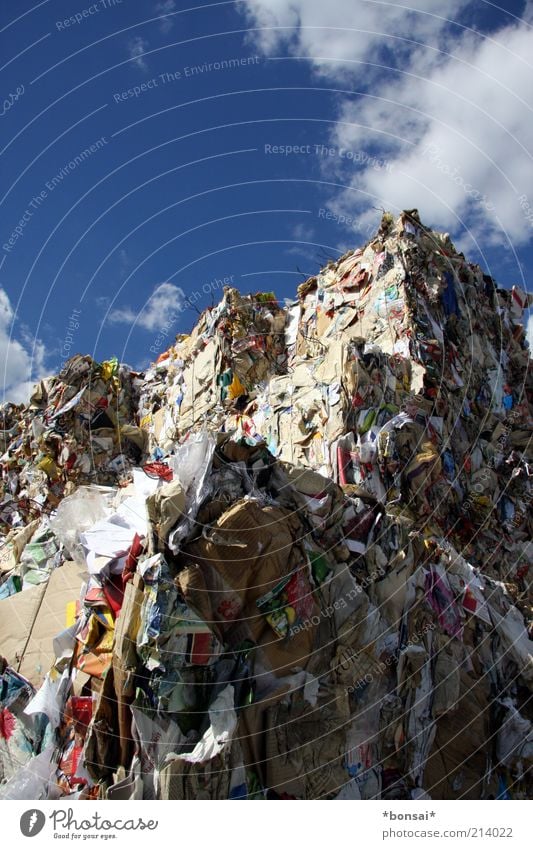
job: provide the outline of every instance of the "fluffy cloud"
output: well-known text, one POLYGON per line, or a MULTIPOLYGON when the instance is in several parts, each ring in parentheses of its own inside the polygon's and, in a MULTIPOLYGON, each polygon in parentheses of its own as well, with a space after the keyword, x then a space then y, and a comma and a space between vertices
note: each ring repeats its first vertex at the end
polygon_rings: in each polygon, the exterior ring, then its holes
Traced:
POLYGON ((375 200, 390 208, 403 207, 406 202, 423 210, 424 216, 441 225, 457 230, 466 224, 474 239, 482 236, 482 242, 525 244, 532 235, 529 205, 533 208, 533 174, 530 135, 533 76, 526 63, 533 50, 533 31, 515 26, 500 31, 497 41, 465 39, 453 56, 425 78, 395 80, 382 86, 379 100, 364 99, 358 106, 345 102, 335 134, 337 144, 355 149, 378 145, 388 158, 390 169, 380 170, 365 168, 350 179, 350 188, 368 192, 375 200), (373 129, 362 132, 361 123, 373 129))
MULTIPOLYGON (((351 0, 251 0, 243 0, 242 6, 251 24, 268 27, 256 36, 262 48, 270 53, 284 49, 294 56, 307 56, 315 73, 353 85, 354 95, 340 97, 338 119, 330 139, 333 145, 352 152, 353 159, 342 156, 326 159, 324 164, 348 187, 331 202, 339 211, 359 214, 362 230, 376 214, 372 207, 380 206, 394 210, 416 205, 426 221, 457 234, 468 230, 470 243, 480 238, 483 244, 524 244, 531 238, 533 215, 533 178, 531 132, 533 97, 533 73, 529 58, 533 53, 533 29, 524 21, 513 20, 486 35, 457 23, 475 11, 467 0, 410 0, 409 8, 394 4, 364 0, 355 7, 351 0), (370 153, 385 159, 387 167, 376 167, 369 158, 370 153)), ((531 2, 524 9, 525 18, 531 17, 531 2)))
POLYGON ((130 306, 114 310, 108 315, 108 322, 115 324, 126 324, 138 326, 150 331, 158 330, 168 321, 169 315, 180 312, 185 299, 185 295, 182 289, 169 282, 158 285, 143 307, 136 311, 130 306))
POLYGON ((149 46, 148 41, 139 36, 134 37, 128 43, 128 52, 133 65, 134 63, 140 70, 145 71, 149 68, 144 58, 144 54, 147 50, 149 46))
POLYGON ((160 16, 160 22, 159 26, 161 31, 165 33, 169 32, 172 28, 174 24, 174 20, 173 17, 164 17, 175 11, 176 5, 175 0, 162 0, 156 4, 154 8, 156 13, 160 16))
POLYGON ((526 331, 526 337, 529 344, 530 350, 530 356, 533 357, 533 314, 531 314, 528 319, 526 331))
POLYGON ((316 70, 322 74, 336 76, 354 72, 368 80, 374 66, 382 62, 399 61, 412 53, 416 42, 435 44, 446 30, 447 21, 469 4, 463 0, 410 0, 409 4, 401 5, 373 0, 327 0, 242 0, 238 4, 252 27, 260 28, 252 36, 262 49, 268 53, 285 48, 292 54, 309 58, 316 70), (356 65, 362 62, 366 64, 362 69, 356 65))
POLYGON ((34 383, 45 375, 44 366, 45 349, 40 341, 33 338, 27 329, 21 327, 19 340, 13 336, 13 325, 14 313, 8 295, 0 288, 0 361, 2 365, 0 376, 0 396, 3 400, 18 403, 28 402, 34 383))

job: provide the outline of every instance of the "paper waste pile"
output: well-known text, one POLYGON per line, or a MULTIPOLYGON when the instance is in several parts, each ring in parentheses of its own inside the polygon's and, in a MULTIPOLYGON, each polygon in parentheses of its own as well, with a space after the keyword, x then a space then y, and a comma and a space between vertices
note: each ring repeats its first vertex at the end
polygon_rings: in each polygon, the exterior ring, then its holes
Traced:
POLYGON ((0 795, 5 799, 83 798, 132 799, 501 799, 530 797, 533 759, 532 444, 533 383, 521 315, 533 302, 518 286, 506 291, 456 251, 448 236, 426 229, 413 209, 395 219, 386 212, 376 237, 300 285, 297 300, 279 306, 273 293, 244 296, 232 288, 142 376, 112 361, 100 364, 79 355, 68 362, 61 375, 38 385, 28 407, 4 406, 3 410, 0 578, 0 795))

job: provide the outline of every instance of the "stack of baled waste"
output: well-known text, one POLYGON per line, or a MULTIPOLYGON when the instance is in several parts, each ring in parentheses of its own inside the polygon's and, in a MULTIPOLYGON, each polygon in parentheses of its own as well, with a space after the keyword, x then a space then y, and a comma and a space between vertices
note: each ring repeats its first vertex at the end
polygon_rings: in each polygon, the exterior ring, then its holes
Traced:
POLYGON ((58 541, 51 530, 49 519, 62 500, 82 485, 102 484, 113 485, 128 480, 130 471, 144 456, 148 441, 146 433, 132 423, 136 416, 140 377, 114 360, 97 363, 90 357, 77 355, 67 362, 59 375, 42 381, 34 389, 28 406, 4 404, 0 411, 0 441, 2 477, 0 484, 0 599, 6 598, 27 587, 45 582, 60 559, 58 541))
MULTIPOLYGON (((1 690, 0 771, 2 798, 213 799, 516 799, 530 796, 533 754, 532 530, 533 456, 531 437, 533 384, 522 316, 533 300, 520 288, 503 289, 456 250, 448 236, 427 229, 413 209, 395 218, 385 213, 376 237, 300 285, 297 300, 279 305, 272 293, 243 296, 232 288, 142 376, 116 369, 111 397, 106 460, 90 467, 75 481, 60 467, 60 489, 42 512, 22 514, 6 529, 4 581, 20 585, 0 597, 0 623, 9 622, 31 592, 40 591, 17 636, 0 624, 0 652, 5 655, 1 690), (50 552, 37 587, 28 565, 46 550, 50 552), (58 618, 53 633, 46 633, 42 604, 58 618)), ((28 409, 10 408, 4 425, 4 482, 8 493, 23 423, 32 421, 28 409)), ((76 414, 56 438, 87 447, 95 419, 77 399, 76 414)), ((45 386, 37 416, 50 430, 52 405, 45 386)), ((30 441, 24 486, 41 463, 30 441)))

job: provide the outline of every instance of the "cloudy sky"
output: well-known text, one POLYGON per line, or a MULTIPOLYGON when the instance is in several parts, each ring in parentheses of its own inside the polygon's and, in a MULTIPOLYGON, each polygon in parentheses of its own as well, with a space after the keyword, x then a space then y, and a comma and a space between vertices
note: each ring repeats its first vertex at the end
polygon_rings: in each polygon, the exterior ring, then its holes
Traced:
POLYGON ((200 309, 218 300, 226 278, 243 291, 274 290, 280 299, 293 297, 297 285, 326 261, 369 239, 384 209, 418 208, 425 223, 451 233, 457 245, 506 287, 516 283, 531 290, 533 211, 533 2, 509 0, 504 8, 484 0, 411 0, 402 3, 377 0, 241 0, 199 4, 174 0, 45 0, 1 5, 2 51, 1 159, 0 346, 3 397, 23 401, 33 380, 58 370, 67 353, 88 352, 100 359, 114 355, 136 367, 143 368, 166 339, 191 328, 200 309))

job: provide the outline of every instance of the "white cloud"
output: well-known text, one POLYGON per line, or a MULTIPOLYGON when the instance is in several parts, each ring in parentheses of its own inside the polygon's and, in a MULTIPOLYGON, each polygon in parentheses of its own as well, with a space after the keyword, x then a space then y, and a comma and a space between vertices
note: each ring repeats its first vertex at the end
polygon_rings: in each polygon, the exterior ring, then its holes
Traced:
POLYGON ((0 374, 0 396, 7 401, 18 403, 27 403, 35 382, 45 376, 44 364, 45 352, 44 344, 33 337, 26 327, 21 327, 19 339, 13 337, 13 325, 14 313, 8 296, 4 290, 0 289, 0 360, 2 367, 0 374))
POLYGON ((148 67, 143 54, 147 51, 149 44, 147 40, 137 35, 128 42, 128 50, 130 58, 135 65, 142 71, 146 71, 148 67))
POLYGON ((428 78, 396 80, 383 86, 380 93, 383 100, 361 100, 357 106, 346 103, 335 133, 337 144, 355 148, 378 144, 387 154, 392 170, 361 169, 350 181, 350 186, 370 193, 373 198, 388 207, 418 206, 424 217, 439 225, 457 229, 458 217, 466 221, 474 236, 482 238, 483 243, 504 243, 506 230, 512 242, 523 245, 531 236, 532 230, 525 213, 523 194, 533 206, 533 170, 531 138, 533 75, 526 59, 533 53, 533 31, 511 26, 498 34, 498 42, 465 40, 452 59, 432 71, 428 78), (369 125, 372 130, 363 132, 357 124, 369 125))
POLYGON ((165 282, 156 287, 153 293, 140 310, 136 311, 130 306, 114 310, 108 315, 108 322, 115 324, 128 324, 138 326, 150 331, 158 330, 169 320, 169 316, 181 311, 185 298, 183 290, 171 283, 165 282))
POLYGON ((530 357, 533 357, 533 312, 529 317, 527 322, 526 331, 526 338, 529 344, 530 352, 530 357))
POLYGON ((533 25, 533 0, 527 0, 525 8, 524 8, 522 16, 524 20, 533 25))
MULTIPOLYGON (((353 71, 345 65, 345 61, 379 63, 391 58, 391 52, 399 59, 400 53, 408 54, 415 41, 434 43, 444 30, 446 21, 468 5, 467 0, 411 0, 404 5, 373 0, 327 0, 241 0, 239 6, 245 14, 251 26, 264 29, 251 35, 267 54, 285 47, 293 55, 310 57, 315 69, 323 74, 332 75, 353 71)), ((372 71, 371 66, 361 68, 356 66, 356 72, 360 77, 362 72, 367 80, 372 71)))
POLYGON ((173 17, 164 17, 175 11, 176 5, 175 0, 162 0, 156 4, 154 8, 156 13, 161 16, 159 25, 161 32, 166 33, 173 29, 174 21, 173 17))
POLYGON ((323 165, 348 187, 329 204, 346 213, 359 213, 361 228, 377 216, 372 205, 394 210, 418 206, 424 221, 457 234, 466 228, 485 245, 506 244, 507 238, 517 245, 526 243, 532 236, 533 202, 533 146, 530 141, 533 105, 533 29, 514 18, 487 36, 460 28, 452 19, 472 6, 467 0, 412 0, 404 6, 379 0, 365 0, 355 5, 349 0, 241 0, 251 23, 257 26, 287 26, 289 30, 265 30, 257 36, 260 46, 271 53, 285 49, 292 55, 307 55, 316 74, 340 80, 345 88, 353 84, 354 94, 338 98, 338 119, 330 138, 334 146, 387 159, 387 168, 377 168, 368 162, 327 157, 323 165))
POLYGON ((314 241, 314 232, 313 227, 305 223, 299 222, 292 227, 292 237, 297 241, 314 241))
POLYGON ((110 306, 111 300, 109 296, 99 296, 94 299, 94 301, 98 309, 102 310, 107 312, 110 306))
POLYGON ((118 257, 119 261, 119 274, 123 279, 134 264, 130 256, 126 250, 124 248, 120 249, 118 257))

